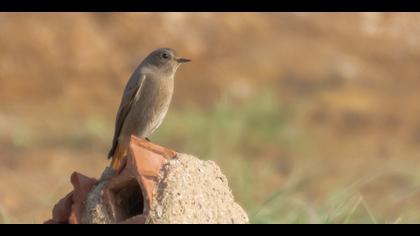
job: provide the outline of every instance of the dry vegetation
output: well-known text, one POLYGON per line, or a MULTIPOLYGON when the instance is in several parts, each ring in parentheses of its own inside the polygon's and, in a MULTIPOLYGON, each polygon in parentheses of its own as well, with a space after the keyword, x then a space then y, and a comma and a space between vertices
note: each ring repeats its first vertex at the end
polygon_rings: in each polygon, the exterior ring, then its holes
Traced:
POLYGON ((193 63, 181 68, 177 75, 176 92, 172 107, 164 124, 151 139, 155 142, 180 151, 216 161, 226 175, 238 201, 248 211, 252 222, 271 223, 285 223, 420 222, 420 120, 419 116, 420 60, 420 14, 400 13, 350 13, 342 14, 300 13, 296 14, 218 13, 185 14, 177 13, 154 14, 122 13, 27 13, 23 14, 1 13, 0 19, 0 184, 0 222, 39 223, 48 218, 53 204, 71 188, 68 179, 73 170, 97 177, 107 163, 105 157, 112 137, 114 117, 124 85, 134 68, 147 53, 157 47, 166 46, 176 48, 180 54, 193 59, 193 63))

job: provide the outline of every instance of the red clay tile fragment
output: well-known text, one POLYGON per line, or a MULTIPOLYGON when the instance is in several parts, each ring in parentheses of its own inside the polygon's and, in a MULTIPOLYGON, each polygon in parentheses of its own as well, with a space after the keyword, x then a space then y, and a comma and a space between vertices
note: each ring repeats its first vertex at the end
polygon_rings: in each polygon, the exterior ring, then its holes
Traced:
POLYGON ((83 210, 83 202, 85 201, 86 197, 90 190, 96 182, 96 180, 85 176, 76 172, 71 175, 71 182, 74 188, 74 190, 68 194, 62 199, 54 206, 52 215, 54 216, 52 218, 44 223, 51 224, 75 224, 80 223, 82 210, 83 210))
POLYGON ((119 174, 111 179, 104 191, 104 198, 112 212, 115 218, 114 221, 127 223, 142 222, 144 217, 150 208, 153 195, 156 185, 156 179, 163 164, 167 162, 167 159, 175 157, 177 153, 174 151, 157 145, 147 141, 147 140, 131 136, 128 154, 124 168, 120 172, 119 174), (127 214, 121 210, 122 208, 118 198, 121 198, 121 190, 126 187, 126 188, 131 190, 131 194, 136 191, 141 191, 141 197, 143 201, 140 212, 142 213, 136 216, 131 219, 127 219, 127 214), (136 185, 139 190, 135 189, 136 185))
POLYGON ((54 206, 52 214, 53 215, 52 219, 49 220, 44 223, 48 224, 67 224, 71 211, 72 203, 72 193, 74 192, 70 192, 54 206))
MULTIPOLYGON (((157 177, 162 166, 169 159, 174 157, 178 154, 173 150, 151 143, 144 139, 131 136, 128 154, 122 167, 118 172, 118 174, 108 179, 103 191, 103 200, 112 213, 113 218, 113 222, 127 224, 141 224, 145 222, 145 216, 150 208, 154 190, 155 190, 157 177), (139 208, 137 214, 132 216, 133 212, 127 212, 127 206, 131 207, 132 204, 139 208), (137 196, 136 200, 143 202, 124 202, 127 197, 137 196)), ((82 216, 84 208, 84 203, 91 189, 97 181, 76 172, 71 175, 71 182, 74 188, 74 190, 56 204, 53 211, 53 218, 45 223, 64 223, 77 224, 81 223, 82 216)))
POLYGON ((69 223, 72 224, 76 224, 81 222, 82 215, 84 202, 88 194, 93 186, 97 181, 95 179, 87 177, 83 175, 76 172, 74 172, 71 177, 71 182, 74 187, 74 192, 73 190, 72 198, 73 204, 71 208, 71 213, 69 219, 69 223))

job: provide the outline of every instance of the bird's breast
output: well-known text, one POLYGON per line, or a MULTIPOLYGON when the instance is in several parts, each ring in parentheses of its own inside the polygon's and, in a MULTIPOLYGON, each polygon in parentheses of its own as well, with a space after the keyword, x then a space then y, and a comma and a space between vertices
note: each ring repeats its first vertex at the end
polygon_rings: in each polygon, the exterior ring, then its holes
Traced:
POLYGON ((142 87, 141 95, 137 101, 134 107, 132 114, 136 124, 134 128, 135 129, 134 133, 141 137, 147 137, 153 133, 160 125, 165 117, 169 108, 172 99, 173 89, 173 79, 171 79, 166 81, 150 80, 145 81, 144 87, 142 87))

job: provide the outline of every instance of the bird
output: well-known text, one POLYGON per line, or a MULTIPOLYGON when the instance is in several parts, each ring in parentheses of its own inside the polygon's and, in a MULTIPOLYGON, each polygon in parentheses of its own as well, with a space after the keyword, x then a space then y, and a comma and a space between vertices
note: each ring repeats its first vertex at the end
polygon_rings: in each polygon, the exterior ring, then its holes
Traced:
POLYGON ((131 134, 149 141, 149 137, 160 126, 166 115, 171 102, 174 90, 174 79, 176 71, 180 65, 191 61, 190 59, 179 57, 174 49, 168 48, 159 48, 150 53, 137 67, 126 84, 121 100, 119 108, 116 116, 114 132, 111 149, 108 154, 108 159, 112 159, 110 165, 113 170, 119 170, 127 153, 131 134))

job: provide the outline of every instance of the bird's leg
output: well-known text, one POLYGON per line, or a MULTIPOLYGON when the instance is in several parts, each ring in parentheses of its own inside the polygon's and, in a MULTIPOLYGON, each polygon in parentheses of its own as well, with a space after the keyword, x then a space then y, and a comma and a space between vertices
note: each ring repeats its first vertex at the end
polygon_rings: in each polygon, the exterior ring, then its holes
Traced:
POLYGON ((126 156, 127 152, 127 150, 126 150, 119 145, 118 144, 115 152, 112 158, 111 164, 111 168, 116 171, 119 171, 122 166, 124 157, 126 156))

